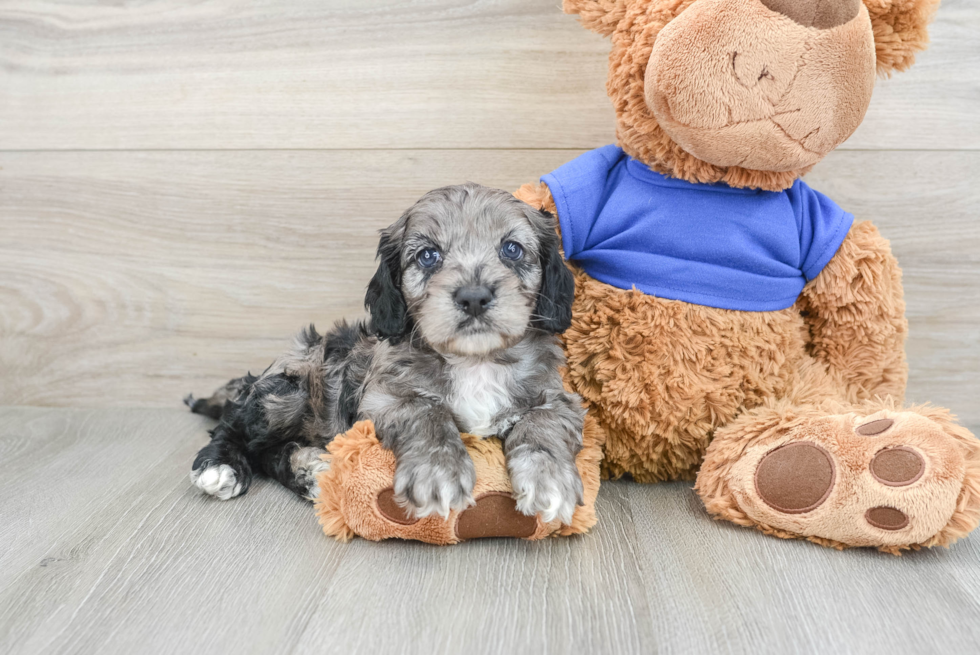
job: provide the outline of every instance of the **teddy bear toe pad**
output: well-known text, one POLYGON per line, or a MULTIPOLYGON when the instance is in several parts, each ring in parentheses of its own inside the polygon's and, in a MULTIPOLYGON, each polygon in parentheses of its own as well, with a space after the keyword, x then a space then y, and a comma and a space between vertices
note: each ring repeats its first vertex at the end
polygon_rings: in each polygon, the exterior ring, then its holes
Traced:
POLYGON ((909 485, 920 479, 925 470, 925 461, 921 455, 911 448, 899 446, 881 450, 875 456, 870 465, 871 474, 877 481, 885 485, 897 487, 909 485))
POLYGON ((750 446, 732 469, 731 487, 741 509, 755 522, 802 536, 830 539, 851 546, 896 546, 923 543, 943 529, 954 513, 965 474, 965 461, 957 443, 931 420, 914 412, 880 412, 867 418, 850 414, 808 419, 775 442, 750 446))
POLYGON ((538 529, 538 519, 533 516, 526 516, 517 510, 516 502, 510 494, 497 492, 489 492, 477 498, 475 505, 460 514, 456 522, 455 532, 458 539, 463 540, 480 538, 503 537, 530 538, 538 529))
POLYGON ((414 517, 396 501, 393 487, 387 487, 378 494, 376 501, 378 512, 387 520, 400 525, 412 525, 418 522, 418 519, 414 517))
MULTIPOLYGON (((495 492, 487 492, 477 498, 474 506, 455 516, 455 538, 461 541, 470 539, 502 537, 529 538, 535 534, 539 527, 538 518, 531 516, 526 516, 517 510, 514 498, 509 493, 495 492)), ((402 526, 412 526, 420 520, 415 518, 396 501, 394 489, 388 486, 377 495, 376 503, 378 512, 386 520, 402 526)))
POLYGON ((789 514, 797 514, 811 511, 823 504, 833 490, 836 473, 833 460, 826 450, 811 442, 796 442, 782 445, 765 454, 756 469, 755 476, 756 490, 760 498, 776 511, 789 514))

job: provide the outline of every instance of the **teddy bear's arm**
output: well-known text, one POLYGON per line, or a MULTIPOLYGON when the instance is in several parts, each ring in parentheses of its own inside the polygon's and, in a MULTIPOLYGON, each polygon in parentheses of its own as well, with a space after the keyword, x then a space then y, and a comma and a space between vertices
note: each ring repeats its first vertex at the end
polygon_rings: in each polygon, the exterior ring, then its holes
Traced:
POLYGON ((907 377, 904 343, 907 327, 900 268, 886 241, 871 222, 860 222, 853 226, 837 253, 823 271, 804 288, 797 305, 801 310, 809 327, 811 354, 828 365, 832 372, 841 375, 853 400, 890 395, 899 400, 903 398, 907 377))

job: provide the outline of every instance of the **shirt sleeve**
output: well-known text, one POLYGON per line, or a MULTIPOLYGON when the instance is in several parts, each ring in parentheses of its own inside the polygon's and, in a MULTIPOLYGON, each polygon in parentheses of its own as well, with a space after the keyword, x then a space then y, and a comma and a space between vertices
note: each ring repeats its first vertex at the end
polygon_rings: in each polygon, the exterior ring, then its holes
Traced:
POLYGON ((797 180, 793 187, 789 190, 790 198, 796 212, 800 231, 801 270, 807 282, 814 279, 831 260, 846 237, 854 220, 854 216, 842 209, 828 197, 812 189, 801 180, 797 180))
POLYGON ((604 200, 609 172, 624 155, 623 151, 616 146, 611 145, 587 152, 541 178, 550 190, 555 202, 562 235, 563 247, 566 259, 572 259, 584 250, 591 228, 604 200))

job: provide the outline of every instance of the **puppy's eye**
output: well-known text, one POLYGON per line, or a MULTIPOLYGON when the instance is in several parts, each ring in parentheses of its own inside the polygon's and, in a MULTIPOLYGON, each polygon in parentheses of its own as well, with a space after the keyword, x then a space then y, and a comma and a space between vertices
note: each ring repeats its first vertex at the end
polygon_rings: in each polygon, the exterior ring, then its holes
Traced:
POLYGON ((524 248, 519 244, 512 241, 508 241, 503 243, 500 250, 500 256, 504 259, 515 261, 522 259, 524 255, 524 248))
POLYGON ((434 267, 441 259, 441 254, 437 248, 424 248, 417 253, 416 258, 418 264, 421 268, 428 269, 434 267))

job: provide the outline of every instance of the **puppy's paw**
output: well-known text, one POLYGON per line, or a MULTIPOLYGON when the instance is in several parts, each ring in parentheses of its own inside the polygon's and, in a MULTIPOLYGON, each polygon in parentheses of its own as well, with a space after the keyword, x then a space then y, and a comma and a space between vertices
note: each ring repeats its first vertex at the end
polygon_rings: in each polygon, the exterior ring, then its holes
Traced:
POLYGON ((323 460, 322 456, 326 454, 325 449, 310 447, 299 448, 291 455, 290 462, 295 479, 295 488, 300 495, 309 500, 315 500, 319 494, 319 484, 317 478, 319 473, 329 470, 330 466, 329 462, 323 460))
POLYGON ((222 500, 228 500, 241 494, 244 490, 244 485, 241 478, 232 467, 226 464, 219 464, 205 463, 202 467, 191 471, 190 475, 191 483, 206 493, 222 500))
POLYGON ((508 468, 511 478, 511 482, 518 510, 528 516, 539 515, 546 524, 558 518, 567 525, 571 523, 576 506, 583 504, 583 485, 574 461, 561 459, 546 451, 520 448, 510 454, 508 458, 508 468))
POLYGON ((423 518, 432 514, 437 514, 447 519, 451 510, 461 511, 475 504, 472 495, 476 477, 473 463, 461 442, 426 454, 413 453, 400 457, 397 462, 394 483, 395 498, 415 518, 423 518))

